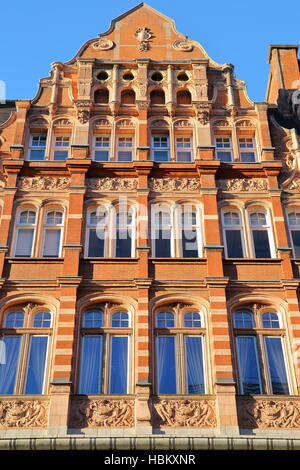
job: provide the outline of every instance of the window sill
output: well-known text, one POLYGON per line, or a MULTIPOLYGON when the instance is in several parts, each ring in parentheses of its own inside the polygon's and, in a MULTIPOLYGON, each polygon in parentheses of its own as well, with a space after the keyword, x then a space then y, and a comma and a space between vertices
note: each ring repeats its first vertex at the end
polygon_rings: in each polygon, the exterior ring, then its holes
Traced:
POLYGON ((268 264, 271 263, 276 264, 280 264, 282 260, 281 258, 225 258, 224 257, 223 262, 227 264, 232 263, 251 264, 260 264, 264 263, 268 264))
POLYGON ((168 263, 166 262, 173 263, 206 263, 206 258, 188 258, 170 257, 152 257, 154 258, 149 258, 149 262, 150 261, 154 263, 168 263))
POLYGON ((52 257, 48 258, 44 257, 7 257, 4 259, 10 263, 18 263, 18 262, 22 263, 22 264, 27 262, 30 263, 34 262, 41 263, 46 263, 51 262, 62 263, 64 262, 64 258, 60 257, 52 257))
POLYGON ((135 263, 139 261, 139 258, 125 257, 119 257, 107 258, 89 257, 85 257, 80 260, 82 260, 86 262, 93 263, 117 263, 119 264, 123 262, 124 263, 131 263, 129 262, 135 263))

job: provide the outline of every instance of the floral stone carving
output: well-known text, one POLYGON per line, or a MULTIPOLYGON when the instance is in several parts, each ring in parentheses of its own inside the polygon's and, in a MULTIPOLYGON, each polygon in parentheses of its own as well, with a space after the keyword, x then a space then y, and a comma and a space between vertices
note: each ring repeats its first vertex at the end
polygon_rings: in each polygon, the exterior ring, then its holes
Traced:
POLYGON ((223 179, 218 181, 218 187, 225 191, 233 191, 237 192, 244 191, 264 191, 268 189, 267 180, 262 178, 255 178, 249 179, 243 178, 239 179, 238 178, 234 179, 223 179))
POLYGON ((174 427, 217 427, 216 417, 215 402, 211 400, 201 400, 197 401, 187 400, 161 400, 153 404, 156 411, 159 417, 159 421, 158 425, 174 427))
POLYGON ((81 400, 75 400, 71 406, 71 427, 75 428, 96 427, 134 427, 134 400, 89 400, 83 399, 81 400))
POLYGON ((133 178, 110 178, 108 177, 102 178, 87 178, 87 187, 92 190, 111 191, 132 191, 137 189, 137 185, 138 183, 137 179, 133 178))
POLYGON ((18 178, 18 188, 24 190, 63 190, 67 189, 70 185, 70 177, 63 177, 39 176, 37 177, 22 177, 18 178))
POLYGON ((140 52, 149 50, 150 46, 149 42, 153 35, 148 27, 139 27, 136 31, 135 35, 139 43, 139 50, 142 51, 140 52))
POLYGON ((0 401, 0 428, 9 428, 16 427, 20 428, 47 427, 48 421, 48 403, 44 401, 0 401))
POLYGON ((164 191, 168 192, 173 191, 186 191, 191 192, 200 190, 200 183, 199 179, 195 178, 149 178, 149 186, 151 190, 158 191, 164 191))
POLYGON ((261 428, 268 429, 272 428, 276 429, 280 428, 291 429, 300 429, 300 402, 286 401, 280 400, 276 401, 270 400, 250 400, 240 400, 238 403, 238 411, 240 427, 247 428, 261 428))

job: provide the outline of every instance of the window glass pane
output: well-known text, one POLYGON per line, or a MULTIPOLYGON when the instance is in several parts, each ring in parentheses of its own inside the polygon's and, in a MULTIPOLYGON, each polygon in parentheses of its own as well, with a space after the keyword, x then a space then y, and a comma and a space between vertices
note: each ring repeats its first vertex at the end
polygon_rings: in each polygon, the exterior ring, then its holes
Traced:
POLYGON ((171 233, 170 235, 170 230, 156 230, 155 233, 155 257, 170 257, 171 255, 171 248, 170 239, 171 233))
POLYGON ((197 235, 197 234, 196 230, 191 230, 186 229, 182 230, 182 256, 187 258, 192 257, 198 257, 197 235))
POLYGON ((300 224, 300 213, 297 212, 293 212, 288 214, 288 221, 290 226, 299 226, 300 224))
POLYGON ((94 336, 86 335, 81 338, 81 360, 80 371, 79 394, 98 394, 102 392, 102 342, 103 340, 101 335, 94 336))
POLYGON ((131 230, 118 229, 116 232, 116 257, 131 257, 131 230))
POLYGON ((132 161, 132 152, 130 151, 119 151, 118 154, 118 161, 122 161, 124 162, 128 161, 132 161))
POLYGON ((110 145, 110 138, 108 137, 96 137, 95 142, 95 147, 99 147, 108 148, 110 145))
POLYGON ((43 256, 46 257, 58 257, 59 255, 60 247, 61 229, 46 229, 45 232, 44 248, 43 252, 43 256))
POLYGON ((60 137, 56 137, 55 143, 55 147, 68 147, 69 145, 70 138, 67 136, 58 136, 60 137))
POLYGON ((154 157, 154 161, 161 162, 168 161, 169 159, 169 151, 154 151, 153 155, 154 157))
POLYGON ((293 242, 294 254, 295 258, 299 259, 300 257, 300 231, 293 230, 292 232, 291 230, 292 242, 293 242))
POLYGON ((52 212, 48 212, 47 215, 46 221, 47 225, 58 225, 62 224, 63 219, 63 215, 61 212, 55 211, 50 211, 52 212))
POLYGON ((217 151, 217 159, 223 162, 231 162, 231 152, 219 151, 217 151))
POLYGON ((223 213, 223 218, 225 227, 226 226, 233 226, 240 225, 240 218, 238 213, 232 212, 225 212, 227 213, 223 213))
POLYGON ((272 390, 272 393, 276 395, 289 395, 289 390, 283 350, 281 338, 277 337, 266 337, 265 340, 269 372, 272 390))
POLYGON ((267 225, 266 216, 264 213, 254 213, 250 214, 250 220, 251 226, 263 226, 267 225))
POLYGON ((99 229, 89 229, 89 242, 88 253, 88 257, 103 257, 104 255, 104 241, 105 231, 98 228, 99 229))
POLYGON ((100 310, 90 310, 92 311, 85 312, 83 318, 83 325, 81 326, 88 328, 98 328, 103 326, 103 312, 100 310))
POLYGON ((22 312, 12 312, 8 314, 7 314, 4 327, 7 328, 19 328, 24 326, 24 313, 22 312))
POLYGON ((240 230, 225 230, 226 241, 227 253, 227 257, 230 258, 243 258, 243 250, 241 232, 240 230))
POLYGON ((196 312, 189 312, 184 315, 184 327, 192 327, 196 328, 196 327, 200 328, 201 326, 201 317, 200 313, 196 312))
POLYGON ((262 314, 262 322, 263 328, 280 328, 280 324, 278 316, 276 313, 269 312, 262 314))
POLYGON ((34 315, 33 327, 42 327, 46 328, 47 327, 51 327, 51 314, 48 312, 40 312, 34 315))
POLYGON ((253 230, 252 232, 253 236, 255 255, 256 258, 271 258, 271 254, 270 249, 268 232, 265 230, 253 230))
POLYGON ((2 340, 4 344, 1 356, 2 356, 0 363, 0 394, 5 395, 9 395, 14 393, 15 387, 16 377, 18 366, 20 348, 21 340, 21 336, 5 336, 2 340))
POLYGON ((109 393, 114 394, 126 394, 128 389, 128 336, 111 336, 111 355, 110 374, 109 389, 109 393))
POLYGON ((94 156, 94 160, 97 161, 108 161, 109 159, 109 151, 95 151, 94 156))
POLYGON ((127 312, 117 312, 112 315, 112 319, 111 326, 114 327, 128 327, 129 325, 129 317, 127 312))
POLYGON ((29 257, 31 256, 33 239, 34 233, 34 229, 19 229, 18 231, 16 247, 15 254, 16 257, 20 256, 29 257))
POLYGON ((240 382, 241 392, 243 394, 249 395, 256 394, 260 394, 261 390, 259 373, 259 369, 256 350, 256 342, 255 337, 251 336, 238 336, 236 340, 238 359, 238 365, 240 382))
POLYGON ((68 159, 68 151, 56 151, 58 150, 54 151, 54 157, 53 157, 55 161, 64 161, 67 157, 68 159))
POLYGON ((175 336, 158 336, 156 339, 156 353, 157 375, 157 394, 176 394, 177 390, 176 383, 176 368, 175 345, 175 336))
POLYGON ((31 225, 35 224, 36 214, 35 212, 31 211, 24 211, 20 213, 19 220, 19 224, 24 225, 31 225))
POLYGON ((191 160, 191 152, 189 151, 178 151, 177 154, 177 161, 183 161, 190 162, 191 160))
POLYGON ((45 155, 45 151, 44 149, 36 150, 31 149, 30 152, 29 159, 32 160, 44 160, 45 155))
POLYGON ((185 336, 185 347, 186 363, 187 389, 187 393, 192 394, 198 394, 205 393, 204 378, 203 355, 202 341, 202 337, 192 336, 185 336))
POLYGON ((171 312, 158 312, 156 316, 156 327, 161 328, 170 328, 175 326, 174 314, 171 312))
POLYGON ((241 161, 244 162, 255 162, 255 153, 253 152, 241 152, 241 161))
POLYGON ((26 384, 24 394, 42 394, 43 392, 45 369, 46 359, 48 340, 48 336, 31 336, 30 347, 29 359, 28 363, 27 370, 26 384))
POLYGON ((243 311, 239 311, 234 314, 234 327, 237 328, 254 328, 254 320, 252 312, 243 311))

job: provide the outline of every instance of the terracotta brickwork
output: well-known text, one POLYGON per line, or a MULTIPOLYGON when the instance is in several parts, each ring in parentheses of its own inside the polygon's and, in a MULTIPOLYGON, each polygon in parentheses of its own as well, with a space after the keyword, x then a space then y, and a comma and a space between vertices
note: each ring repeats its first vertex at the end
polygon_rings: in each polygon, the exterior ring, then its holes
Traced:
MULTIPOLYGON (((160 427, 180 432, 187 428, 211 435, 238 435, 244 428, 300 431, 299 406, 300 374, 298 346, 300 341, 299 285, 300 277, 296 229, 288 223, 289 214, 300 214, 299 181, 300 136, 298 132, 299 104, 295 104, 290 116, 297 124, 285 126, 276 101, 281 91, 300 88, 297 46, 273 45, 270 49, 270 74, 266 102, 254 104, 248 96, 244 82, 236 78, 232 64, 218 64, 210 58, 200 44, 177 31, 173 21, 145 4, 141 4, 112 22, 108 31, 86 42, 70 62, 53 62, 50 76, 40 80, 38 94, 31 100, 17 100, 9 118, 0 124, 0 153, 1 163, 0 194, 1 215, 0 222, 0 335, 33 334, 32 325, 8 327, 4 323, 8 312, 21 311, 30 317, 40 311, 50 311, 53 323, 38 328, 38 334, 49 337, 43 391, 40 395, 25 394, 26 378, 19 371, 15 391, 0 397, 0 429, 42 428, 50 433, 57 428, 66 436, 68 428, 102 432, 106 429, 123 428, 134 430, 136 436, 160 427), (131 323, 116 328, 115 335, 129 337, 127 394, 110 393, 110 367, 103 365, 103 393, 80 394, 82 336, 92 334, 83 323, 84 312, 97 307, 104 310, 104 322, 97 333, 107 337, 105 364, 110 364, 109 344, 115 334, 105 316, 120 310, 130 313, 131 323), (261 394, 243 396, 235 337, 244 334, 234 325, 233 316, 237 309, 249 309, 258 323, 245 335, 255 335, 261 343, 261 394), (276 334, 259 323, 259 315, 269 311, 279 313, 281 320, 278 336, 283 338, 289 397, 273 394, 263 344, 264 338, 276 334), (160 337, 176 337, 177 393, 158 393, 156 340, 160 337), (192 336, 203 339, 204 390, 189 394, 185 339, 192 336), (130 256, 117 255, 116 241, 111 238, 114 214, 123 202, 134 211, 128 224, 133 224, 130 256), (196 208, 197 254, 185 256, 181 239, 176 237, 181 226, 179 210, 186 203, 196 208), (107 209, 107 236, 101 257, 91 253, 92 215, 101 205, 107 209), (167 207, 170 253, 159 255, 154 237, 156 218, 150 214, 157 208, 167 207), (263 214, 266 219, 260 229, 267 233, 270 256, 258 256, 251 214, 263 214), (60 235, 59 250, 46 256, 47 217, 49 213, 64 215, 54 228, 60 235), (230 256, 228 233, 229 227, 241 234, 241 256, 230 256), (172 311, 178 323, 161 328, 156 322, 157 312, 172 311), (202 313, 196 336, 194 326, 183 322, 184 314, 196 311, 202 313), (20 241, 25 226, 34 233, 28 254, 20 241), (226 226, 225 214, 239 214, 239 224, 226 226), (36 214, 26 226, 20 218, 23 211, 36 214)), ((29 350, 25 340, 22 349, 28 358, 29 350)))

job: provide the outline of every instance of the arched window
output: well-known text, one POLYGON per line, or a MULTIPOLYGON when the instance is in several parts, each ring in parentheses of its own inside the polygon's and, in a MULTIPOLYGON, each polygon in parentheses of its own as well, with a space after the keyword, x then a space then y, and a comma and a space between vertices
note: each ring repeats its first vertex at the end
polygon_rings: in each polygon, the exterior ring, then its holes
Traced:
POLYGON ((300 259, 300 211, 296 211, 289 212, 288 215, 288 225, 291 243, 292 243, 293 250, 293 254, 296 259, 300 259))
POLYGON ((249 309, 237 311, 234 315, 234 329, 238 368, 240 393, 248 395, 258 394, 285 395, 290 394, 290 388, 286 363, 285 338, 286 332, 280 328, 279 318, 277 312, 265 312, 261 314, 255 303, 253 310, 255 313, 249 309))
POLYGON ((135 94, 134 90, 128 89, 130 90, 123 90, 121 93, 121 104, 124 105, 131 105, 135 104, 135 94))
POLYGON ((63 212, 59 210, 51 210, 46 212, 45 216, 44 229, 43 242, 42 257, 59 257, 61 253, 62 238, 62 234, 64 222, 63 212))
POLYGON ((87 222, 86 245, 86 253, 88 257, 103 257, 108 256, 108 234, 109 220, 108 211, 104 206, 100 206, 95 210, 89 211, 87 215, 87 222))
POLYGON ((46 310, 35 312, 36 309, 27 309, 26 313, 22 309, 9 312, 5 315, 3 325, 0 332, 3 336, 2 352, 0 364, 0 395, 22 394, 29 395, 36 395, 46 393, 46 378, 50 335, 51 333, 51 313, 46 310))
POLYGON ((87 310, 83 315, 81 334, 80 368, 78 389, 78 393, 83 394, 127 394, 130 388, 129 371, 129 365, 130 339, 132 331, 129 327, 129 317, 126 311, 111 312, 108 305, 87 310), (114 328, 118 328, 117 333, 114 328))
POLYGON ((107 104, 109 101, 109 90, 107 89, 99 89, 95 91, 94 96, 94 102, 98 104, 107 104))
POLYGON ((228 258, 244 258, 244 244, 243 225, 241 221, 241 217, 239 212, 235 210, 224 210, 222 213, 222 217, 223 235, 225 247, 225 256, 228 258))
POLYGON ((165 94, 163 90, 152 90, 150 94, 150 101, 151 105, 161 105, 165 104, 165 94))
POLYGON ((182 257, 188 258, 195 257, 200 257, 202 253, 200 243, 200 217, 199 212, 196 207, 191 204, 182 204, 177 210, 180 221, 180 227, 181 233, 178 234, 181 241, 180 248, 178 255, 182 257))
POLYGON ((198 312, 192 311, 184 313, 178 305, 176 314, 170 309, 156 312, 155 333, 156 363, 156 390, 157 394, 202 394, 207 393, 206 379, 205 376, 204 349, 205 330, 201 321, 201 316, 198 312))
POLYGON ((151 206, 152 236, 152 248, 154 257, 169 257, 174 256, 174 245, 171 239, 173 237, 173 229, 171 219, 171 212, 170 208, 166 207, 158 208, 155 204, 151 206))
POLYGON ((249 214, 250 224, 252 239, 252 248, 253 254, 255 258, 269 258, 274 257, 274 249, 273 242, 271 245, 271 228, 269 218, 267 212, 259 210, 259 211, 252 212, 249 214))
POLYGON ((16 235, 15 233, 14 256, 17 257, 29 257, 33 256, 34 240, 35 236, 36 226, 37 217, 36 210, 32 209, 21 209, 17 212, 16 235))
POLYGON ((115 244, 116 242, 115 251, 115 257, 130 257, 134 256, 134 213, 133 208, 123 207, 120 206, 116 212, 116 237, 115 244))
POLYGON ((192 103, 192 99, 191 94, 188 90, 181 90, 177 92, 177 105, 189 105, 192 103))

